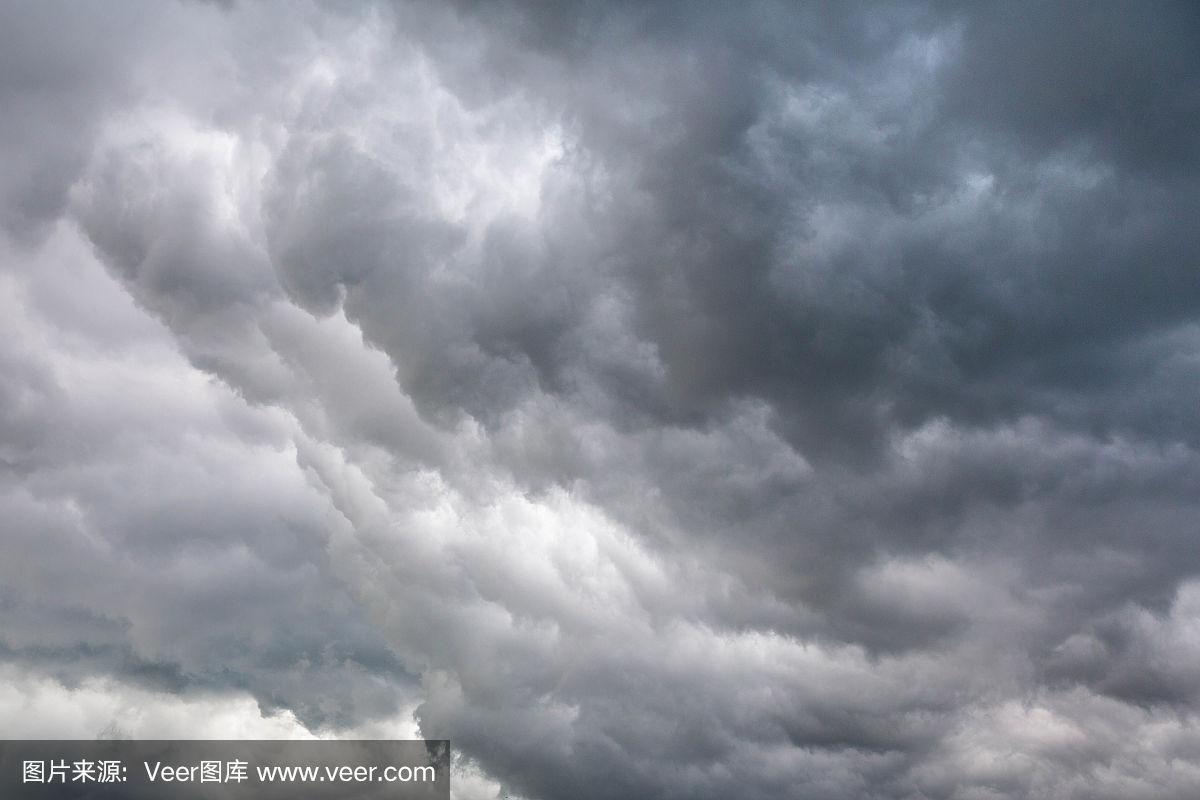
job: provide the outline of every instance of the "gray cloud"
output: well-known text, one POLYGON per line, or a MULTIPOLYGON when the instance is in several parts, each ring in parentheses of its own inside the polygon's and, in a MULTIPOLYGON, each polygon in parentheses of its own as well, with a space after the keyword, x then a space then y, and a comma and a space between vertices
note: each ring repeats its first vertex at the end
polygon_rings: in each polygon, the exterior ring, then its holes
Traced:
POLYGON ((52 5, 2 9, 0 196, 4 336, 0 340, 0 643, 5 695, 87 706, 87 720, 145 705, 145 732, 186 708, 260 709, 242 729, 339 733, 418 731, 454 740, 461 755, 459 796, 565 797, 1183 798, 1197 793, 1195 622, 1197 574, 1200 239, 1196 234, 1200 19, 1187 5, 1077 4, 955 8, 934 4, 566 4, 409 4, 120 4, 104 15, 52 5))

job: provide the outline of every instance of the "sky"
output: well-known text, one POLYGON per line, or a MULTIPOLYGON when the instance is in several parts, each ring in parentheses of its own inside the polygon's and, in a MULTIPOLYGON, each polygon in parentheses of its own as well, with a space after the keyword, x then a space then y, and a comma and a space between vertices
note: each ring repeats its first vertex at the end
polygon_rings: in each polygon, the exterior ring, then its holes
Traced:
POLYGON ((170 738, 423 737, 453 740, 459 800, 802 798, 806 800, 1183 800, 1200 794, 1200 7, 1190 3, 694 2, 3 2, 0 10, 0 733, 7 738, 124 736, 170 738))

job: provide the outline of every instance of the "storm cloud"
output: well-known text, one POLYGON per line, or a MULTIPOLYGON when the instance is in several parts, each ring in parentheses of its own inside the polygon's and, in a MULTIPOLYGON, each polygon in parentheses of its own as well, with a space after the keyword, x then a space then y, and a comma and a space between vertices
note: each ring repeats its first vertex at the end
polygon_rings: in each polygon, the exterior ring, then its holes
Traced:
POLYGON ((443 3, 0 3, 0 732, 7 736, 420 736, 453 740, 458 798, 1190 799, 1200 792, 1200 9, 1186 3, 443 3))

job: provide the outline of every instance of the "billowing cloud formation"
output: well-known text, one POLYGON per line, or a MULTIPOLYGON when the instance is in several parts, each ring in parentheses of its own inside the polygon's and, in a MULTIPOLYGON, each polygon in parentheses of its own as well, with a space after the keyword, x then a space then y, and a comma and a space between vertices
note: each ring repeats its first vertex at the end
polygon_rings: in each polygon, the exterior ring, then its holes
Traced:
POLYGON ((0 703, 52 719, 8 734, 82 735, 111 723, 135 735, 183 735, 181 714, 207 717, 192 735, 422 735, 452 738, 463 759, 459 796, 553 798, 1186 798, 1200 794, 1200 491, 1200 48, 1200 14, 1187 4, 1038 4, 950 9, 940 4, 409 4, 5 4, 0 14, 0 363, 0 703))

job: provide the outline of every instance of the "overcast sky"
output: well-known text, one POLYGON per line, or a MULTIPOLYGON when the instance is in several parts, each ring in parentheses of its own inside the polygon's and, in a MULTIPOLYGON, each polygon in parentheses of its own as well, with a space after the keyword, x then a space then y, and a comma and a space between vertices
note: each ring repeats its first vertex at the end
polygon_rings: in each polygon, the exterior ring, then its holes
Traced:
POLYGON ((1183 800, 1200 796, 1200 10, 1192 3, 528 3, 20 2, 0 1, 0 735, 15 737, 421 736, 454 740, 459 799, 1183 800))

